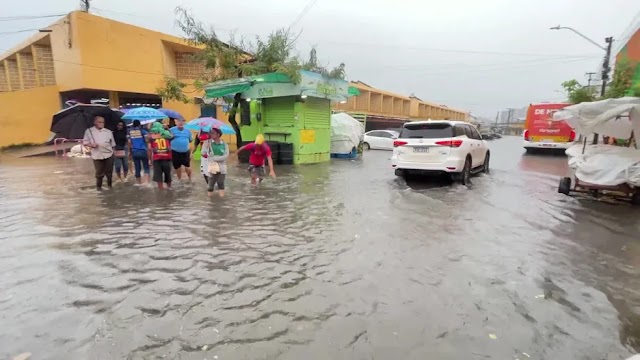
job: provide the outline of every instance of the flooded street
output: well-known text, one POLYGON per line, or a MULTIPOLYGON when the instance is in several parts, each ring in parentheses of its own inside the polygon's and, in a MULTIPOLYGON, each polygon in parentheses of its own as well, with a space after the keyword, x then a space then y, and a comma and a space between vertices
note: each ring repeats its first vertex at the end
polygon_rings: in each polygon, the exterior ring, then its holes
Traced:
POLYGON ((369 151, 362 162, 340 161, 314 166, 277 167, 278 181, 266 180, 261 188, 252 189, 243 167, 233 166, 227 178, 227 198, 207 199, 204 181, 198 175, 192 185, 178 184, 170 193, 123 184, 98 195, 93 189, 92 166, 88 159, 2 159, 0 165, 0 360, 31 351, 33 359, 591 359, 622 359, 640 350, 640 210, 626 205, 616 206, 557 194, 558 178, 566 173, 566 157, 523 156, 519 137, 491 141, 492 174, 475 177, 471 188, 422 179, 406 182, 395 177, 390 167, 390 152, 369 151))

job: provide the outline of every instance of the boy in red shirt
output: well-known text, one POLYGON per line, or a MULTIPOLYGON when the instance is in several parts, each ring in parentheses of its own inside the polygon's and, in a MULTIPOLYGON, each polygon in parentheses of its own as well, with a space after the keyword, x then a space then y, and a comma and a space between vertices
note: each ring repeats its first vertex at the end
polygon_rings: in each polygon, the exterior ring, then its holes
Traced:
POLYGON ((258 134, 254 143, 247 144, 238 149, 238 153, 245 150, 252 152, 249 159, 249 172, 251 176, 251 183, 255 186, 259 181, 262 182, 265 172, 264 164, 266 159, 270 169, 269 175, 275 179, 276 177, 273 166, 272 154, 269 146, 264 141, 264 137, 262 134, 258 134))
POLYGON ((158 188, 162 190, 164 187, 163 181, 168 186, 166 187, 171 188, 172 179, 171 176, 172 160, 171 145, 169 140, 172 136, 170 132, 164 129, 162 123, 155 122, 152 126, 150 133, 149 161, 152 163, 153 169, 153 181, 158 184, 158 188))

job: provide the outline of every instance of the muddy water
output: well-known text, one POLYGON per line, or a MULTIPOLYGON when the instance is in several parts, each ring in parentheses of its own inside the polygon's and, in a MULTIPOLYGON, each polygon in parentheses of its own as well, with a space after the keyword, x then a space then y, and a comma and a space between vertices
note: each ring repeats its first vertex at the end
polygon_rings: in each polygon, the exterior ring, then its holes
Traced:
POLYGON ((241 168, 233 168, 228 176, 228 196, 223 200, 206 198, 202 179, 165 193, 123 185, 100 195, 91 190, 91 164, 84 160, 48 158, 0 161, 0 359, 31 351, 33 359, 609 359, 622 359, 640 348, 640 211, 627 206, 615 206, 557 195, 557 177, 566 173, 566 158, 523 155, 517 139, 506 138, 492 142, 492 174, 475 178, 471 189, 434 180, 401 181, 391 174, 387 152, 370 151, 363 162, 342 162, 293 168, 280 168, 277 182, 266 181, 260 189, 252 189, 241 168))

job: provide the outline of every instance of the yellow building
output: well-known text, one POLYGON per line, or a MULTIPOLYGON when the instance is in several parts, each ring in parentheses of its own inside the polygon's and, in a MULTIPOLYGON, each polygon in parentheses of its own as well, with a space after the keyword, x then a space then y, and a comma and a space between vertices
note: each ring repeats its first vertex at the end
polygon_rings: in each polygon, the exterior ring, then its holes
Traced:
POLYGON ((335 111, 342 111, 354 114, 362 114, 367 116, 367 130, 395 127, 400 127, 403 122, 415 120, 439 119, 458 120, 469 121, 469 113, 467 112, 424 101, 414 96, 405 96, 378 89, 360 81, 351 82, 351 86, 358 88, 360 95, 349 98, 346 103, 337 104, 333 107, 335 111))
MULTIPOLYGON (((186 43, 184 39, 108 19, 80 11, 69 14, 0 57, 0 147, 14 144, 46 142, 49 138, 52 115, 63 108, 65 102, 72 100, 88 103, 93 100, 108 99, 109 105, 114 108, 150 105, 166 107, 178 111, 187 119, 193 119, 203 114, 227 121, 226 116, 219 106, 193 103, 186 104, 174 101, 164 102, 156 95, 156 89, 162 85, 165 76, 175 77, 188 83, 203 72, 203 65, 194 61, 192 56, 200 49, 186 43)), ((185 92, 195 99, 201 95, 190 88, 185 92)), ((228 141, 235 145, 235 138, 229 137, 228 141)))

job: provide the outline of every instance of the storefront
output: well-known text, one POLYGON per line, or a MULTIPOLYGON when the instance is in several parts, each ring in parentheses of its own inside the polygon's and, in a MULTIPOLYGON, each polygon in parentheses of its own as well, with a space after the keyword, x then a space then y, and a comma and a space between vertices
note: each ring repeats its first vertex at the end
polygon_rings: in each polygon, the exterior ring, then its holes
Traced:
POLYGON ((294 164, 306 164, 330 161, 330 136, 331 102, 345 101, 350 95, 348 81, 332 79, 313 72, 301 71, 299 84, 294 84, 286 75, 274 73, 212 83, 205 88, 207 98, 229 97, 239 92, 248 105, 240 108, 246 113, 240 114, 240 129, 243 141, 253 141, 257 134, 263 134, 270 143, 280 147, 282 151, 283 163, 291 159, 294 164))

